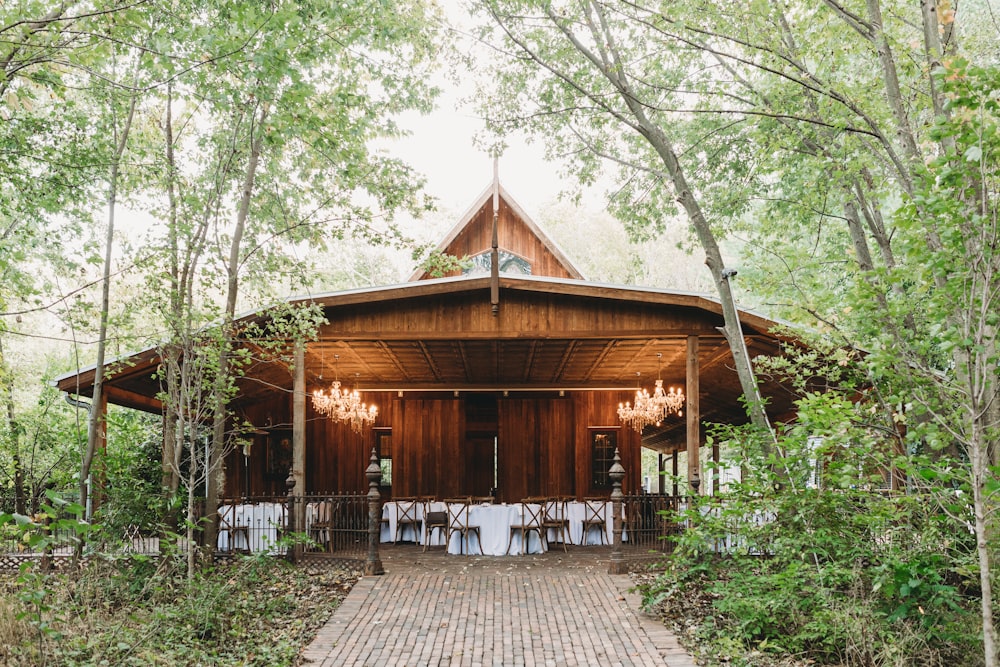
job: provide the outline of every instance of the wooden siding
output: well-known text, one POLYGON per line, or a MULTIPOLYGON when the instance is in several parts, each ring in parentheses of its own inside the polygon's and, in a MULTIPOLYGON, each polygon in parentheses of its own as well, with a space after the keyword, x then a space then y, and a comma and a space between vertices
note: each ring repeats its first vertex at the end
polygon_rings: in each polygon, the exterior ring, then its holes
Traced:
POLYGON ((393 493, 398 496, 453 496, 462 494, 466 465, 461 446, 464 424, 463 405, 458 399, 398 399, 395 404, 393 424, 393 438, 396 455, 393 462, 393 493))
MULTIPOLYGON (((529 496, 550 495, 584 496, 609 493, 591 488, 591 450, 589 426, 618 426, 616 410, 619 401, 629 399, 628 392, 569 392, 563 397, 550 394, 503 397, 501 393, 478 393, 446 398, 427 394, 398 397, 394 394, 373 392, 364 396, 381 408, 375 427, 391 427, 393 472, 392 496, 487 496, 493 481, 493 441, 497 441, 498 499, 512 503, 529 496)), ((307 407, 306 493, 363 492, 368 488, 364 473, 376 435, 370 427, 359 434, 314 412, 310 403, 307 407)), ((276 438, 290 433, 290 397, 284 395, 274 404, 259 404, 245 410, 246 418, 269 426, 254 436, 250 459, 250 495, 285 495, 285 474, 276 474, 269 466, 276 438)), ((640 487, 640 441, 636 432, 620 427, 618 441, 627 475, 624 487, 627 493, 640 487)), ((237 450, 227 458, 226 497, 239 497, 247 492, 242 452, 237 450)))
POLYGON ((484 338, 600 338, 626 335, 636 338, 663 335, 718 335, 717 327, 723 324, 722 316, 694 307, 651 304, 611 298, 596 299, 583 296, 501 289, 499 315, 493 315, 490 308, 488 288, 480 292, 434 295, 388 302, 372 302, 331 309, 325 313, 330 322, 319 330, 321 339, 361 339, 400 340, 455 339, 458 331, 464 339, 484 338))
MULTIPOLYGON (((498 247, 528 260, 532 267, 532 275, 560 278, 570 278, 574 277, 556 256, 521 219, 508 203, 501 197, 498 214, 498 247)), ((492 198, 488 198, 486 202, 476 213, 470 221, 444 249, 446 253, 460 257, 473 256, 491 249, 493 211, 492 198)), ((444 275, 449 276, 461 275, 461 271, 454 271, 444 275)), ((421 278, 428 278, 426 272, 421 278)))

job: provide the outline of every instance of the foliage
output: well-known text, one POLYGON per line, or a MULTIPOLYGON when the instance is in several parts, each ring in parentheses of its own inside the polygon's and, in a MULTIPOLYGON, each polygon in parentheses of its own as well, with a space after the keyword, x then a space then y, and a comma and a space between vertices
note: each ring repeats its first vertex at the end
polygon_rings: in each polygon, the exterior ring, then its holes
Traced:
POLYGON ((154 534, 164 514, 161 480, 160 452, 162 445, 162 435, 159 431, 160 420, 144 413, 125 409, 109 411, 107 426, 108 432, 107 454, 102 460, 106 483, 107 496, 96 519, 109 536, 123 535, 127 529, 134 526, 145 534, 154 534))
MULTIPOLYGON (((121 665, 178 664, 249 665, 292 665, 300 648, 320 624, 326 621, 358 577, 358 572, 331 567, 312 573, 269 557, 248 557, 201 571, 192 582, 186 580, 183 562, 166 556, 157 561, 136 557, 107 561, 93 559, 76 572, 34 573, 45 580, 48 607, 39 616, 51 631, 40 642, 23 627, 0 628, 7 637, 15 639, 0 646, 0 662, 11 665, 35 665, 46 655, 51 664, 70 665, 116 664, 121 665)), ((0 600, 0 619, 19 596, 34 596, 41 582, 22 578, 5 578, 0 585, 7 594, 0 600)))
POLYGON ((775 458, 765 459, 751 439, 758 434, 744 428, 716 428, 713 435, 743 468, 743 479, 720 498, 700 498, 678 518, 687 524, 665 574, 644 592, 647 605, 657 605, 693 588, 704 587, 718 616, 702 626, 706 641, 733 642, 758 650, 806 656, 824 664, 876 665, 895 664, 904 655, 909 664, 977 664, 976 562, 975 539, 966 524, 943 512, 931 496, 890 494, 879 491, 892 464, 878 430, 865 427, 865 405, 852 403, 832 393, 810 395, 798 402, 799 420, 782 431, 775 458))

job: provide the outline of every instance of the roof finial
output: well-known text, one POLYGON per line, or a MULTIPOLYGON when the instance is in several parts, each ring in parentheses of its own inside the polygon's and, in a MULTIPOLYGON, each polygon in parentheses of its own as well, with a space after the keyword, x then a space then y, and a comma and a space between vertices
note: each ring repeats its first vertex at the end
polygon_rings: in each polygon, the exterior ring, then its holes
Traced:
POLYGON ((491 308, 493 316, 497 316, 499 311, 499 271, 498 238, 499 194, 498 157, 494 156, 493 201, 493 211, 491 257, 491 278, 490 282, 491 300, 491 308))

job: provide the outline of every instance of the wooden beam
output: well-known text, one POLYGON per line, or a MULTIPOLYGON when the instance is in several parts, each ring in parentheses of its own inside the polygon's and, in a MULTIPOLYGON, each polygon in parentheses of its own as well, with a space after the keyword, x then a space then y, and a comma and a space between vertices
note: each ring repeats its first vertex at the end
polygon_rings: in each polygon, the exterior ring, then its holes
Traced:
POLYGON ((688 458, 688 478, 692 494, 698 494, 700 485, 700 463, 699 458, 700 448, 700 374, 698 354, 699 348, 699 340, 697 336, 688 336, 687 342, 686 387, 687 402, 686 423, 686 438, 688 458))
POLYGON ((425 362, 433 375, 436 382, 441 382, 441 373, 435 361, 433 356, 428 349, 424 341, 418 341, 418 346, 424 358, 425 362))
POLYGON ((410 376, 400 362, 397 356, 392 350, 389 345, 382 340, 378 340, 373 343, 385 356, 389 361, 397 370, 401 378, 408 382, 410 381, 410 376))
POLYGON ((579 344, 578 340, 571 340, 567 346, 553 375, 551 381, 555 383, 560 381, 563 375, 564 370, 579 344))
POLYGON ((114 404, 153 413, 159 414, 163 412, 163 404, 159 399, 127 390, 117 386, 104 383, 102 389, 102 393, 106 400, 114 404))
POLYGON ((596 360, 591 365, 589 370, 585 374, 583 379, 588 382, 596 370, 602 366, 605 360, 612 351, 619 345, 619 341, 611 340, 604 345, 596 360))
POLYGON ((522 376, 522 383, 527 383, 530 378, 539 341, 535 340, 532 340, 529 345, 529 349, 522 376))
POLYGON ((460 356, 462 361, 463 371, 468 383, 472 381, 472 374, 467 352, 466 346, 464 341, 458 341, 458 345, 460 356))

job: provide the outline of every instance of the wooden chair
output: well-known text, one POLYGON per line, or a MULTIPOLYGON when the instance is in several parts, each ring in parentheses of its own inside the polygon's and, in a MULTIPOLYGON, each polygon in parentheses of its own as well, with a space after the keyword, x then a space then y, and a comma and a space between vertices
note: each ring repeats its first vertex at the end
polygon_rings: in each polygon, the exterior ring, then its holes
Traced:
MULTIPOLYGON (((448 518, 448 523, 446 537, 446 550, 451 542, 452 534, 460 533, 460 539, 467 545, 467 549, 471 550, 470 535, 475 534, 481 555, 483 554, 482 548, 480 526, 471 524, 469 519, 471 498, 460 498, 446 499, 448 518)), ((464 554, 466 549, 461 549, 464 554)))
POLYGON ((581 544, 586 545, 589 532, 592 529, 597 528, 600 534, 601 544, 605 545, 609 544, 607 536, 607 498, 584 498, 584 517, 582 523, 582 533, 581 544))
POLYGON ((543 520, 547 544, 554 542, 560 543, 565 551, 567 551, 567 543, 571 543, 567 502, 565 498, 554 497, 544 499, 543 520), (549 540, 550 531, 554 535, 553 539, 549 540))
POLYGON ((317 544, 323 545, 323 550, 333 552, 333 542, 332 535, 334 510, 332 501, 320 501, 307 504, 308 522, 308 537, 317 544))
POLYGON ((227 551, 250 554, 249 527, 245 525, 237 525, 235 515, 236 509, 236 505, 222 505, 219 510, 219 533, 228 533, 228 547, 227 551), (237 537, 242 538, 243 547, 237 547, 237 537))
POLYGON ((521 501, 519 511, 520 521, 510 524, 508 544, 505 554, 509 554, 512 544, 513 536, 516 532, 521 535, 522 553, 528 553, 528 537, 533 533, 537 535, 542 545, 543 551, 547 549, 546 531, 544 524, 545 499, 539 498, 526 498, 521 501))
POLYGON ((401 498, 396 500, 397 516, 396 529, 393 541, 397 542, 401 541, 400 536, 408 525, 413 531, 413 541, 415 545, 418 541, 418 538, 421 533, 420 528, 422 521, 418 512, 419 503, 416 498, 401 498))
POLYGON ((431 538, 435 529, 446 536, 445 549, 447 551, 448 544, 447 540, 449 523, 447 510, 431 510, 431 501, 425 501, 424 505, 423 522, 423 551, 426 552, 430 544, 431 538))

